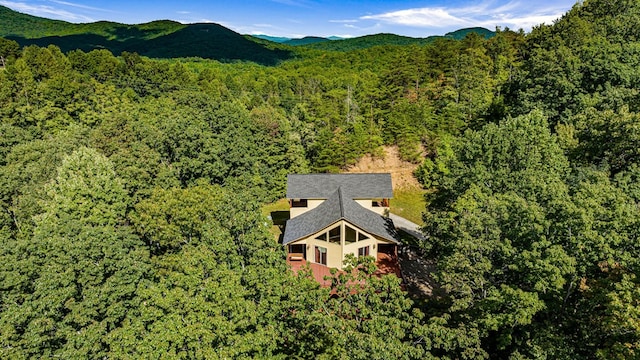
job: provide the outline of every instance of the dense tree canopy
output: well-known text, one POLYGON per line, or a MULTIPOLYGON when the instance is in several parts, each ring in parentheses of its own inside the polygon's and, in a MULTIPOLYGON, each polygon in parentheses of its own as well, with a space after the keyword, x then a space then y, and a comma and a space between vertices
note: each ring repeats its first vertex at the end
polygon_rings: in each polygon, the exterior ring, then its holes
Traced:
POLYGON ((270 67, 248 62, 224 63, 200 59, 151 60, 134 53, 113 54, 105 50, 63 52, 55 46, 18 48, 14 42, 0 38, 0 54, 6 61, 0 72, 0 357, 21 359, 49 357, 76 358, 498 358, 619 359, 640 357, 640 154, 638 1, 584 0, 553 24, 538 26, 529 34, 499 28, 490 40, 471 33, 461 40, 445 38, 423 45, 387 45, 341 52, 299 47, 293 57, 270 67), (268 220, 261 215, 260 205, 284 196, 287 173, 341 171, 366 154, 379 154, 382 144, 397 144, 402 158, 421 164, 415 174, 427 191, 424 218, 426 240, 418 243, 422 255, 438 264, 434 276, 442 291, 425 298, 411 298, 396 277, 372 277, 372 258, 348 259, 353 272, 336 273, 329 288, 321 288, 305 270, 296 275, 287 270, 283 249, 268 231, 268 220))

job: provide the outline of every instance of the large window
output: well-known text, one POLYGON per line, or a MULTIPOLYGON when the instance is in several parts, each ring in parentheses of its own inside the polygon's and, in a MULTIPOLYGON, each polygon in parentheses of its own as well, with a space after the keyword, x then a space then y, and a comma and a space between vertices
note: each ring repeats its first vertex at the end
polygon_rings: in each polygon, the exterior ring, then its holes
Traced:
POLYGON ((347 225, 345 225, 345 245, 353 243, 357 240, 357 234, 356 230, 347 225))
POLYGON ((341 228, 342 227, 338 226, 330 230, 329 231, 329 242, 334 243, 340 244, 341 240, 341 228))
POLYGON ((344 239, 344 245, 349 245, 354 243, 358 241, 363 241, 371 238, 357 229, 346 224, 344 226, 344 236, 343 234, 341 225, 338 225, 332 228, 317 235, 314 239, 321 241, 327 241, 331 243, 341 245, 344 239))
POLYGON ((369 237, 363 233, 362 232, 358 232, 358 241, 363 241, 369 239, 369 237))

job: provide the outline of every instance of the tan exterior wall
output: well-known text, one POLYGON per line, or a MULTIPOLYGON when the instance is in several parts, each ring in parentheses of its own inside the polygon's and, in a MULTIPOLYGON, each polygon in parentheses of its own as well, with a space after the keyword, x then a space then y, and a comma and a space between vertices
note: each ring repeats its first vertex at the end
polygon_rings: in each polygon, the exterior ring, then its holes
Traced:
POLYGON ((363 241, 358 241, 352 244, 344 245, 343 250, 343 261, 347 254, 353 254, 356 258, 358 255, 358 249, 369 245, 369 255, 377 259, 377 246, 374 246, 380 242, 380 241, 372 236, 368 239, 363 241))
POLYGON ((354 199, 356 202, 365 208, 376 213, 380 215, 383 215, 388 214, 389 208, 390 207, 374 207, 372 204, 372 199, 354 199))
MULTIPOLYGON (((290 207, 290 218, 293 218, 302 214, 306 212, 314 209, 320 205, 326 199, 307 199, 307 207, 290 207)), ((372 199, 354 199, 356 202, 365 208, 376 213, 380 215, 384 215, 388 214, 389 207, 372 207, 372 199)))
POLYGON ((293 218, 302 214, 306 212, 314 209, 320 205, 321 203, 325 201, 325 199, 308 199, 307 202, 307 207, 291 207, 290 210, 290 218, 293 218))
POLYGON ((345 244, 345 221, 342 220, 329 226, 323 230, 310 236, 305 239, 300 240, 291 244, 306 244, 307 261, 315 263, 315 246, 323 247, 327 249, 327 266, 331 268, 343 268, 343 262, 347 254, 352 254, 357 257, 359 248, 369 246, 369 255, 377 259, 378 247, 379 244, 391 243, 389 241, 375 237, 375 236, 363 231, 354 225, 349 224, 349 226, 370 237, 364 240, 354 242, 350 244, 345 244), (341 227, 341 240, 340 244, 330 242, 316 239, 320 234, 327 232, 330 229, 332 229, 337 225, 341 227))

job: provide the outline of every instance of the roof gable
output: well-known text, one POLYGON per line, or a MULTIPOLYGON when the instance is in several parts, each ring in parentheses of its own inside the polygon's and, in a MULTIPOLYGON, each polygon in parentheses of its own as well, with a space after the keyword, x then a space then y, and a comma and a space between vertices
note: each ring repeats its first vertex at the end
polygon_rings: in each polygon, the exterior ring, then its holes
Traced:
POLYGON ((388 173, 380 173, 377 174, 289 174, 287 180, 287 193, 286 197, 290 199, 328 199, 339 187, 347 198, 354 199, 383 198, 393 198, 391 175, 388 173))
POLYGON ((320 231, 340 220, 344 220, 358 227, 364 231, 390 241, 397 242, 397 235, 392 220, 366 209, 357 203, 344 193, 340 186, 325 201, 316 208, 287 221, 283 242, 284 245, 296 241, 320 231))

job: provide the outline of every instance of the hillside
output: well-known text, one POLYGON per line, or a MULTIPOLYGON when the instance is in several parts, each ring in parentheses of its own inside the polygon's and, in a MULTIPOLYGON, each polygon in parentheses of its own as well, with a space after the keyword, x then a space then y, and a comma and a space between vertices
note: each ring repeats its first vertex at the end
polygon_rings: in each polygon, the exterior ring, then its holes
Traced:
POLYGON ((403 188, 410 187, 419 188, 421 186, 412 173, 417 169, 418 165, 412 163, 401 159, 397 146, 383 146, 383 156, 366 155, 359 159, 357 163, 347 168, 346 173, 389 173, 391 174, 394 191, 403 188))
MULTIPOLYGON (((7 58, 0 81, 0 359, 120 359, 124 358, 227 359, 545 359, 573 360, 638 359, 640 352, 640 0, 583 0, 551 25, 536 25, 531 32, 500 30, 489 40, 463 29, 425 46, 381 46, 355 51, 325 51, 280 45, 297 55, 274 66, 195 59, 164 60, 100 51, 63 53, 58 47, 24 47, 0 37, 0 56, 7 58), (321 267, 323 256, 350 242, 345 258, 352 271, 335 272, 329 288, 322 288, 309 271, 291 272, 286 253, 293 249, 275 241, 266 216, 288 206, 285 200, 267 209, 261 205, 286 197, 287 174, 390 171, 395 187, 390 211, 422 225, 423 238, 400 238, 404 285, 396 276, 378 277, 363 244, 360 230, 336 225, 346 209, 334 212, 336 221, 304 238, 303 257, 321 267), (430 276, 414 282, 407 270, 427 266, 430 276), (415 285, 436 286, 443 291, 412 293, 415 285), (422 187, 401 185, 415 176, 422 187)), ((211 24, 150 23, 147 35, 133 33, 144 28, 105 22, 81 25, 113 33, 75 33, 76 25, 22 16, 49 31, 48 39, 90 36, 111 46, 135 45, 146 52, 233 51, 247 57, 244 49, 217 49, 196 41, 214 35, 231 47, 238 35, 211 24)), ((264 49, 277 49, 277 43, 240 37, 264 49)), ((18 30, 21 17, 3 18, 18 30)))
POLYGON ((37 39, 45 37, 62 37, 87 34, 99 35, 109 40, 118 40, 122 41, 136 38, 146 40, 155 38, 181 30, 188 26, 177 22, 168 20, 161 20, 135 25, 130 25, 106 21, 76 24, 58 20, 47 19, 17 12, 6 7, 0 5, 0 36, 10 36, 28 39, 37 39))
POLYGON ((370 48, 376 46, 399 45, 399 46, 414 45, 424 45, 432 43, 437 39, 442 38, 449 38, 459 40, 463 38, 468 34, 473 32, 487 39, 495 36, 495 32, 482 28, 467 28, 448 33, 443 36, 431 36, 424 38, 417 38, 409 37, 393 34, 378 34, 346 39, 331 41, 324 41, 312 43, 304 46, 311 48, 320 50, 349 51, 370 48))
POLYGON ((291 52, 253 41, 218 24, 209 23, 184 25, 173 21, 164 20, 135 25, 129 25, 105 21, 83 24, 77 24, 37 17, 16 12, 0 5, 0 36, 17 41, 21 46, 36 45, 41 46, 56 45, 64 52, 79 49, 87 52, 96 49, 107 49, 116 55, 126 51, 154 58, 199 57, 224 61, 251 61, 267 65, 273 65, 289 57, 291 52))
POLYGON ((312 44, 326 42, 331 41, 331 40, 327 38, 311 36, 308 36, 303 38, 297 39, 291 39, 287 41, 283 43, 289 45, 294 46, 299 46, 312 44))
POLYGON ((211 23, 183 24, 168 20, 160 20, 142 24, 131 25, 105 21, 77 24, 28 15, 0 6, 0 36, 17 41, 21 46, 36 45, 41 46, 56 45, 64 52, 79 49, 87 52, 96 49, 107 49, 116 55, 126 51, 154 58, 198 57, 223 61, 250 61, 267 65, 273 65, 292 56, 291 46, 300 46, 320 50, 347 51, 390 45, 422 45, 430 43, 439 38, 463 39, 468 33, 474 32, 488 39, 496 34, 492 31, 482 28, 461 29, 442 36, 433 36, 425 38, 415 38, 391 34, 378 34, 346 39, 309 36, 298 39, 277 38, 264 35, 243 36, 223 26, 211 23))
POLYGON ((494 37, 496 33, 485 28, 477 27, 470 28, 466 28, 457 30, 453 32, 445 33, 444 37, 448 38, 452 38, 458 40, 460 40, 467 36, 470 33, 475 33, 487 39, 494 37))

